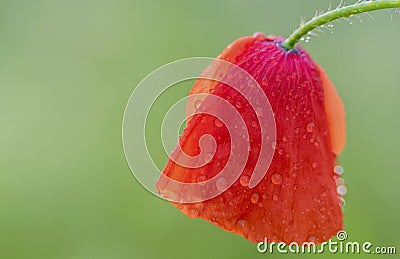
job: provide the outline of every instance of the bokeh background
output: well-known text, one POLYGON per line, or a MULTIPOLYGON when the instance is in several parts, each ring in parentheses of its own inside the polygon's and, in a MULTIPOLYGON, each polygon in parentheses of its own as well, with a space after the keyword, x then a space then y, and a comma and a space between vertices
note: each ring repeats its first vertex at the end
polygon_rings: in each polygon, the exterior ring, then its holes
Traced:
MULTIPOLYGON (((284 255, 258 254, 255 245, 241 237, 225 232, 205 221, 187 218, 171 205, 147 192, 134 178, 125 160, 121 138, 123 112, 129 97, 140 80, 159 66, 178 59, 197 56, 215 56, 232 41, 241 36, 263 31, 268 34, 288 35, 303 17, 307 19, 313 16, 316 10, 326 10, 330 1, 264 0, 206 0, 200 1, 106 0, 0 0, 0 258, 240 258, 279 257, 284 255)), ((381 246, 399 246, 399 170, 400 122, 398 117, 400 93, 400 15, 393 12, 380 11, 372 14, 373 20, 363 15, 361 23, 357 18, 335 24, 333 35, 329 32, 303 44, 315 60, 324 67, 336 85, 346 105, 348 126, 348 144, 340 159, 348 189, 345 208, 345 225, 351 241, 369 241, 381 246)), ((153 148, 155 163, 162 166, 166 157, 153 148)), ((189 88, 186 84, 170 96, 184 96, 189 88)), ((325 257, 339 258, 345 255, 324 254, 325 257)))

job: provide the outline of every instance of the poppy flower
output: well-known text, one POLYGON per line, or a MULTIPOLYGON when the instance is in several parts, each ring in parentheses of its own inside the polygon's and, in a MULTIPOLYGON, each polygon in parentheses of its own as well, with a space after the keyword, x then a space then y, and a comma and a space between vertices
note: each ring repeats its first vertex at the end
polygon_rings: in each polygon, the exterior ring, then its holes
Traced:
MULTIPOLYGON (((289 51, 282 47, 283 38, 256 33, 255 35, 239 38, 226 48, 217 58, 235 64, 252 76, 268 99, 272 110, 276 129, 276 140, 272 143, 262 142, 262 121, 258 120, 261 112, 253 109, 245 95, 253 93, 251 87, 242 82, 240 87, 247 89, 242 94, 225 83, 202 79, 197 79, 189 95, 206 94, 223 99, 233 107, 243 119, 248 135, 244 138, 248 143, 248 155, 242 168, 235 168, 235 163, 227 167, 230 171, 241 170, 234 183, 226 188, 224 180, 216 182, 217 188, 225 189, 220 194, 207 200, 187 202, 171 199, 171 203, 187 216, 206 220, 225 230, 242 236, 253 242, 260 242, 267 238, 269 242, 312 242, 319 243, 327 240, 343 229, 341 201, 334 181, 339 177, 333 172, 337 163, 337 157, 345 146, 345 116, 343 104, 334 86, 322 68, 299 46, 289 51), (258 160, 265 158, 259 155, 265 144, 274 151, 270 164, 257 185, 253 186, 250 182, 258 160)), ((171 187, 170 180, 186 183, 201 183, 218 175, 227 165, 232 149, 231 135, 228 126, 209 112, 216 108, 211 103, 202 108, 202 113, 196 114, 187 118, 187 124, 179 141, 156 184, 161 197, 171 198, 171 193, 185 191, 171 187), (217 146, 204 165, 189 168, 179 164, 173 157, 198 155, 206 147, 201 145, 203 135, 211 136, 217 146)), ((244 127, 237 127, 233 129, 240 134, 245 131, 244 127)))

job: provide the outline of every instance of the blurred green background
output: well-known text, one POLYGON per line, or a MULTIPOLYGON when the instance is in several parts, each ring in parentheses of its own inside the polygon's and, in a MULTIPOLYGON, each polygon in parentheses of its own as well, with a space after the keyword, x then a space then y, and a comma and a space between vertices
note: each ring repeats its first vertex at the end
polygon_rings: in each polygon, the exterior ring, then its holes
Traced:
MULTIPOLYGON (((32 0, 0 0, 0 258, 236 258, 279 257, 284 255, 258 254, 255 245, 240 237, 223 231, 205 221, 189 219, 169 204, 150 194, 135 180, 126 163, 121 143, 121 127, 124 108, 135 86, 150 72, 160 66, 177 59, 198 56, 215 56, 232 41, 241 36, 264 30, 265 34, 288 35, 303 17, 307 19, 313 16, 316 10, 326 10, 330 1, 230 0, 177 1, 121 0, 108 1, 98 0, 32 0)), ((363 15, 361 24, 355 17, 351 26, 347 21, 336 23, 333 35, 328 32, 304 45, 314 59, 325 68, 336 85, 346 105, 348 126, 348 144, 340 159, 348 189, 345 210, 345 224, 350 240, 369 241, 381 246, 399 246, 399 170, 400 122, 398 117, 400 93, 400 52, 398 48, 400 40, 400 14, 382 11, 373 14, 373 21, 363 15)), ((165 164, 164 156, 155 156, 157 164, 165 164)), ((324 254, 325 257, 339 258, 345 255, 324 254)))

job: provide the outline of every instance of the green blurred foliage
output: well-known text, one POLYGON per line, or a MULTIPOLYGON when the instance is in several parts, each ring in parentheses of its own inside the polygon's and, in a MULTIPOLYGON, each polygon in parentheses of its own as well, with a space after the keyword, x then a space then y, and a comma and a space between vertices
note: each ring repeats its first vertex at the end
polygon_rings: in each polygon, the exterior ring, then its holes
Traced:
MULTIPOLYGON (((187 218, 171 205, 147 192, 134 178, 125 161, 121 139, 121 127, 124 108, 131 93, 140 80, 157 67, 180 58, 199 56, 216 56, 221 50, 238 37, 263 31, 267 34, 288 35, 303 17, 311 18, 316 10, 327 10, 328 1, 226 0, 181 1, 141 0, 63 0, 0 0, 0 220, 0 258, 248 258, 282 256, 284 255, 258 255, 255 245, 240 237, 223 231, 204 221, 187 218)), ((399 223, 399 169, 400 123, 398 117, 400 90, 399 14, 382 11, 373 14, 373 21, 363 15, 361 24, 355 17, 351 26, 346 21, 335 23, 334 35, 327 33, 315 38, 304 47, 326 69, 344 100, 347 109, 348 129, 348 145, 340 160, 345 169, 344 175, 349 191, 346 197, 345 218, 346 229, 351 240, 370 241, 377 245, 398 245, 399 223)), ((165 164, 165 157, 156 155, 156 164, 165 164)), ((338 258, 345 255, 323 255, 338 258)))

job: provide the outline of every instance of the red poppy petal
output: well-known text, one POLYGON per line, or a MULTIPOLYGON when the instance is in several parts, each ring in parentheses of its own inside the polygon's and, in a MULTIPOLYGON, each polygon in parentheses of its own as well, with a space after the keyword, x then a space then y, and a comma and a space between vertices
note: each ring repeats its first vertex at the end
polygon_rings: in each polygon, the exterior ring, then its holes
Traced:
POLYGON ((319 73, 324 91, 325 107, 327 115, 327 119, 330 130, 331 141, 332 145, 332 149, 336 154, 340 154, 343 150, 345 146, 346 142, 346 128, 345 111, 344 106, 340 97, 337 92, 335 87, 322 67, 317 64, 315 64, 319 72, 319 73))
MULTIPOLYGON (((250 152, 246 165, 239 179, 222 194, 206 201, 186 204, 174 202, 171 203, 190 217, 200 217, 226 230, 243 236, 253 242, 263 241, 266 236, 269 241, 298 242, 313 241, 317 243, 325 241, 336 234, 343 227, 341 206, 336 191, 334 168, 336 164, 336 151, 332 148, 330 127, 336 132, 336 126, 329 124, 335 114, 333 110, 326 111, 326 99, 331 97, 333 93, 324 94, 326 81, 308 54, 302 49, 289 53, 280 47, 281 38, 259 36, 242 38, 230 45, 219 57, 238 65, 252 75, 261 86, 270 101, 275 117, 277 132, 276 151, 271 164, 263 180, 256 187, 249 189, 248 184, 260 152, 260 125, 256 123, 258 114, 253 110, 244 97, 235 90, 222 83, 205 80, 197 80, 191 93, 211 93, 228 101, 237 108, 243 118, 249 131, 250 152)), ((202 182, 217 175, 227 163, 230 153, 230 136, 227 128, 211 115, 199 114, 188 120, 187 125, 179 141, 182 150, 176 149, 173 154, 179 156, 182 151, 193 157, 200 153, 199 140, 205 133, 213 136, 217 144, 216 153, 209 163, 199 168, 190 169, 169 160, 162 174, 175 180, 186 183, 202 182)), ((156 185, 161 196, 184 191, 171 188, 166 178, 161 177, 156 185)), ((210 106, 205 107, 211 114, 216 107, 210 106)))

